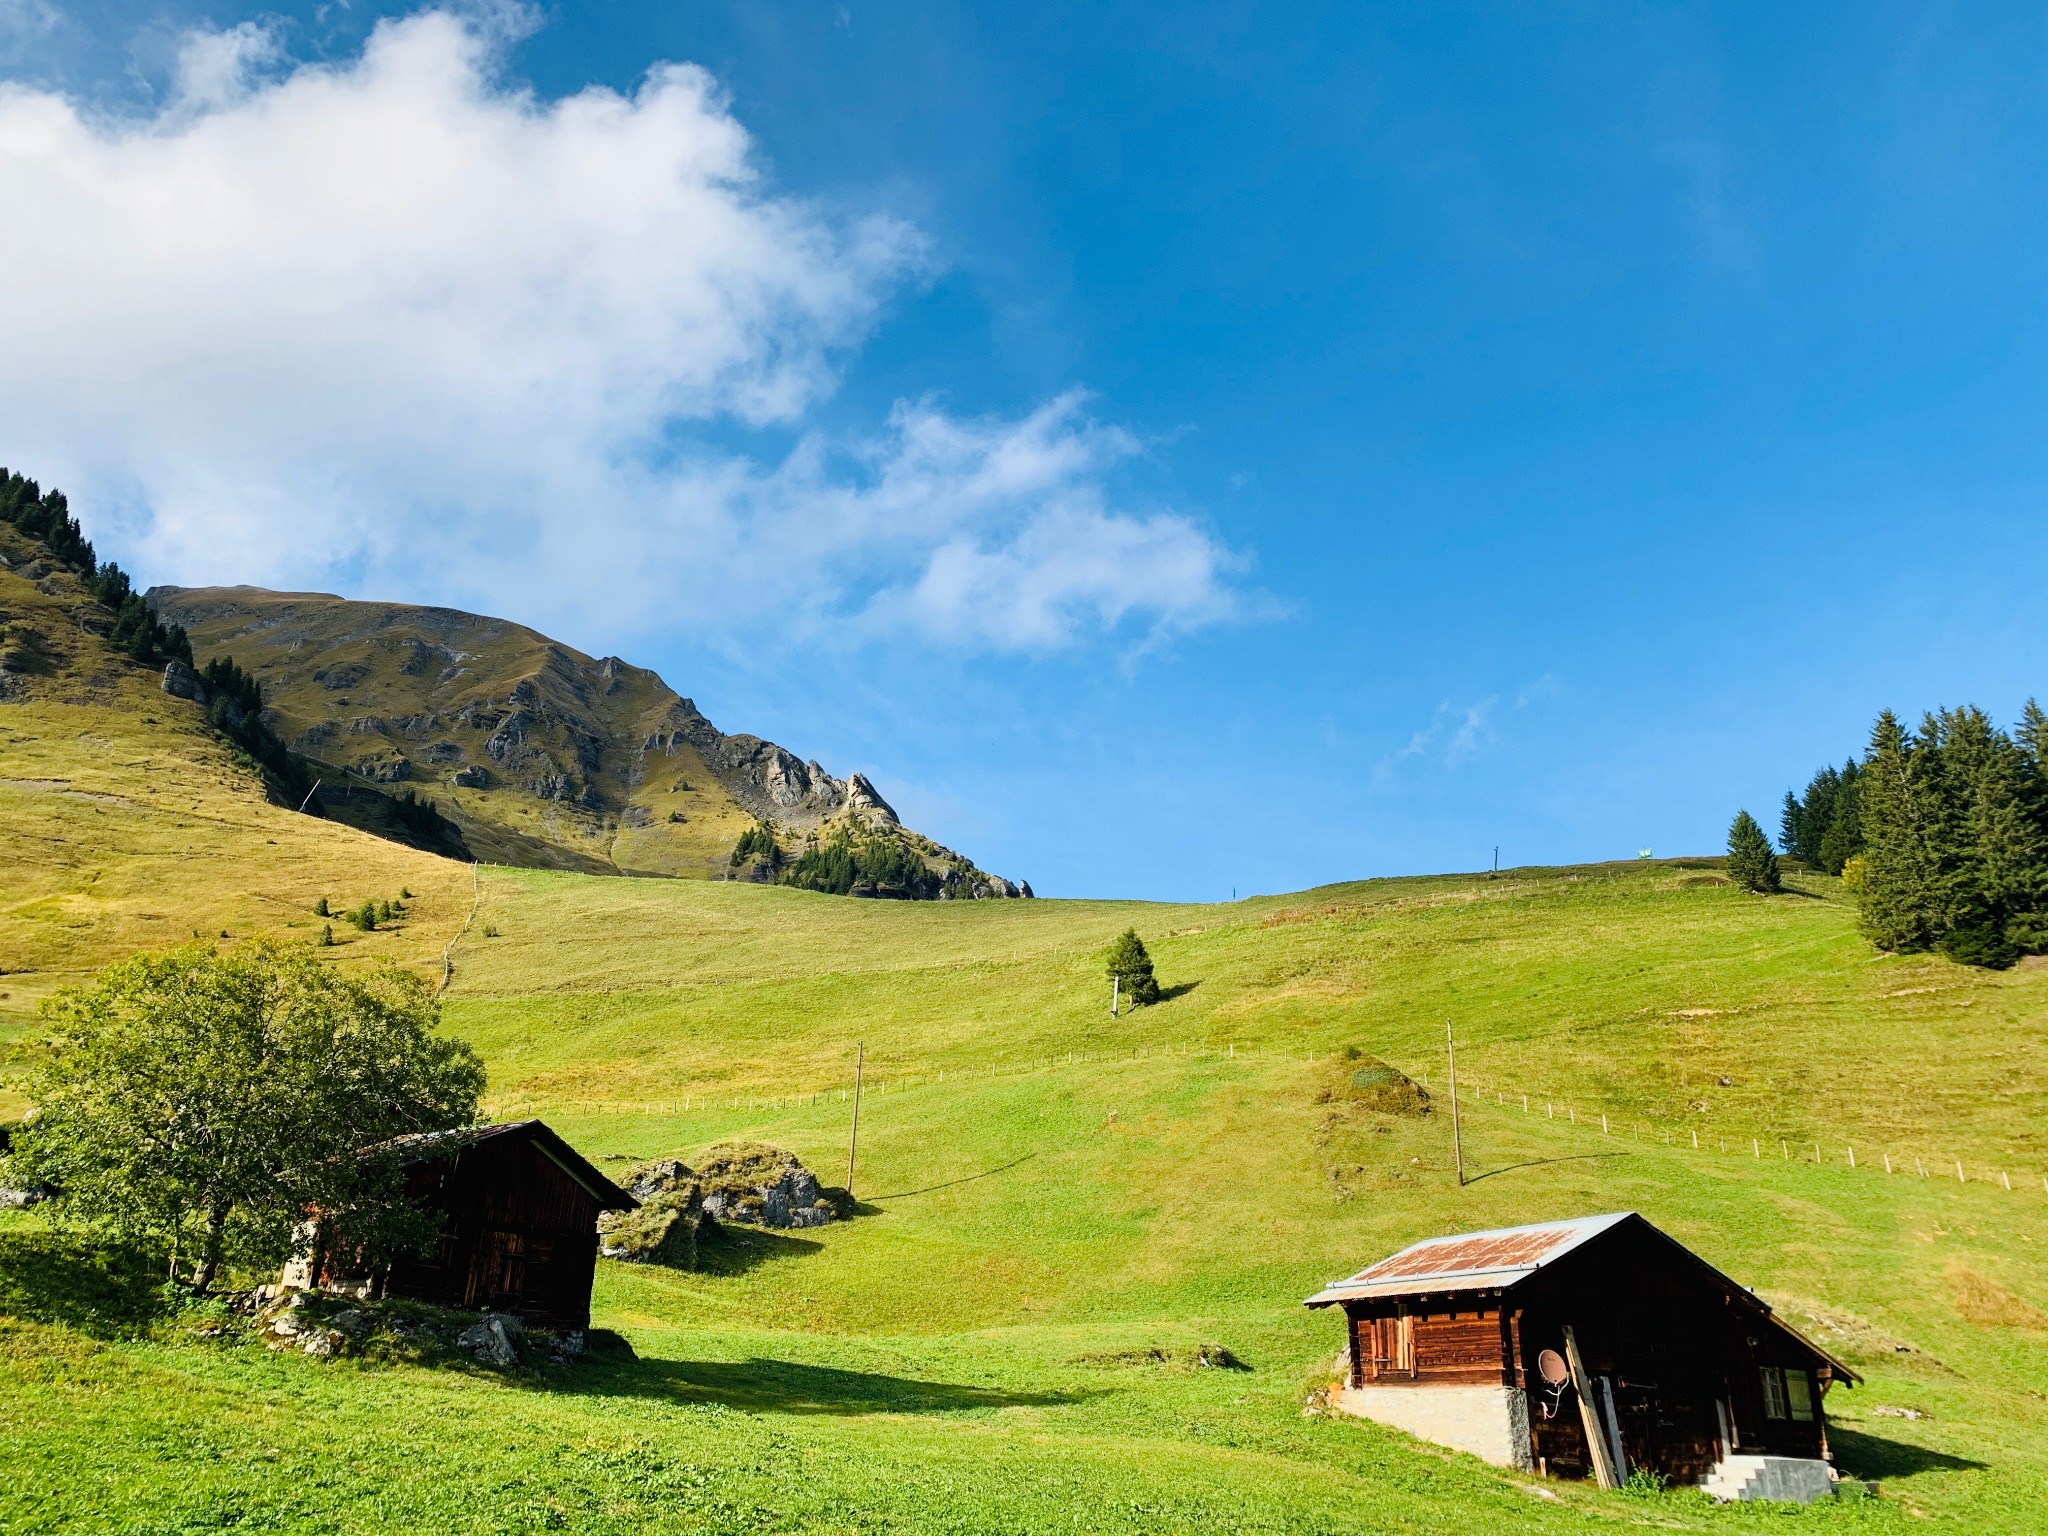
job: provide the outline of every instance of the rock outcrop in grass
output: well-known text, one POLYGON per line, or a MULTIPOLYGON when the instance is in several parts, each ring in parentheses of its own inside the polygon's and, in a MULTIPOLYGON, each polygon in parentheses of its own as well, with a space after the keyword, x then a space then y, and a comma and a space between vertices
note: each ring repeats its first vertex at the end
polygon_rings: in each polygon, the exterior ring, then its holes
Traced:
POLYGON ((698 1240, 705 1218, 702 1184, 695 1172, 679 1160, 665 1160, 643 1166, 624 1181, 624 1186, 640 1203, 638 1210, 605 1213, 599 1220, 600 1253, 605 1257, 626 1262, 653 1264, 685 1270, 696 1268, 698 1240))
POLYGON ((825 1199, 819 1182, 792 1153, 765 1144, 740 1142, 716 1145, 706 1154, 701 1172, 704 1212, 716 1219, 772 1228, 799 1228, 821 1226, 839 1218, 837 1208, 825 1199))
POLYGON ((718 1144, 707 1152, 700 1171, 674 1158, 639 1166, 621 1182, 641 1204, 636 1211, 605 1214, 600 1220, 600 1252, 606 1258, 686 1269, 697 1268, 699 1238, 709 1237, 720 1221, 779 1229, 816 1227, 838 1219, 840 1210, 826 1198, 817 1178, 792 1153, 766 1144, 741 1142, 718 1144))
POLYGON ((1341 1054, 1334 1083, 1318 1095, 1318 1102, 1342 1104, 1388 1115, 1425 1115, 1431 1112, 1431 1097, 1427 1090, 1394 1067, 1354 1046, 1341 1054))

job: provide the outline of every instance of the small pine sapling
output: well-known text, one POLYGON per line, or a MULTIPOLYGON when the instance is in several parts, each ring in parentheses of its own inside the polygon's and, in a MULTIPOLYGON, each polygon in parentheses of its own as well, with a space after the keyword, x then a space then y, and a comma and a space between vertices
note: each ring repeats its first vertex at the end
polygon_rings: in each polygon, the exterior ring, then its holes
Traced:
POLYGON ((317 900, 313 910, 313 914, 325 918, 331 915, 328 899, 324 895, 317 900))
POLYGON ((1142 941, 1133 929, 1127 929, 1110 947, 1105 958, 1106 975, 1118 984, 1122 997, 1134 1005, 1150 1004, 1159 1000, 1160 992, 1155 976, 1153 963, 1142 941))
POLYGON ((1782 882, 1776 855, 1761 827, 1745 809, 1738 812, 1729 832, 1727 870, 1732 881, 1742 888, 1755 893, 1775 893, 1782 890, 1782 882))
POLYGON ((332 924, 324 924, 318 942, 320 947, 332 947, 335 942, 332 924))

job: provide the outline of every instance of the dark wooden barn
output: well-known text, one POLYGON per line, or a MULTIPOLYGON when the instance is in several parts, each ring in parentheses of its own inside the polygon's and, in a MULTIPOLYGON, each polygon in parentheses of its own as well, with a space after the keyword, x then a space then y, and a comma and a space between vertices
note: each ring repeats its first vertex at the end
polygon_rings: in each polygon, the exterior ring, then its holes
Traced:
POLYGON ((632 1209, 637 1204, 541 1121, 529 1120, 409 1137, 376 1150, 399 1152, 409 1198, 441 1216, 441 1234, 435 1247, 423 1256, 405 1257, 372 1274, 351 1266, 349 1255, 327 1252, 316 1229, 309 1251, 283 1274, 285 1285, 415 1299, 450 1307, 511 1313, 539 1327, 563 1331, 587 1329, 598 1242, 597 1219, 602 1211, 632 1209))
POLYGON ((1728 1497, 1809 1497, 1832 1485, 1823 1398, 1832 1385, 1861 1378, 1775 1316, 1767 1304, 1636 1214, 1623 1213, 1424 1240, 1316 1293, 1305 1305, 1341 1308, 1347 1320, 1349 1376, 1338 1395, 1342 1408, 1509 1465, 1562 1477, 1619 1480, 1638 1467, 1728 1497))

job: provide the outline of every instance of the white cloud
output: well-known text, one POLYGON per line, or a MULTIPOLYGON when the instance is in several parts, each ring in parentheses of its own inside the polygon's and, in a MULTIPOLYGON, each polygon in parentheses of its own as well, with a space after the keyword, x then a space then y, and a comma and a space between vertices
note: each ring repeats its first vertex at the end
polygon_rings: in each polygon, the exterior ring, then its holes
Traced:
POLYGON ((278 61, 283 51, 274 26, 262 22, 248 20, 228 30, 191 32, 183 37, 177 50, 173 82, 173 100, 177 107, 190 111, 216 110, 234 105, 251 91, 260 68, 278 61))
POLYGON ((928 263, 919 232, 887 216, 840 218, 764 186, 748 139, 710 76, 691 65, 657 65, 630 96, 598 88, 546 101, 501 77, 501 54, 519 11, 423 12, 377 26, 360 56, 334 65, 289 64, 274 32, 256 23, 186 38, 166 105, 147 119, 108 119, 51 90, 0 85, 0 292, 0 457, 65 486, 99 532, 113 523, 151 577, 347 585, 362 592, 493 603, 537 622, 578 622, 601 631, 843 621, 849 634, 910 632, 968 646, 1036 649, 1133 621, 1159 633, 1235 614, 1231 555, 1183 515, 1115 506, 1109 477, 1141 447, 1068 394, 1014 419, 957 419, 930 402, 900 405, 886 427, 855 441, 807 431, 809 417, 888 299, 928 263), (797 448, 774 461, 691 445, 730 425, 795 429, 797 448))
POLYGON ((1444 767, 1454 768, 1491 748, 1497 740, 1491 717, 1499 702, 1498 694, 1489 694, 1461 708, 1446 702, 1439 704, 1428 726, 1412 735, 1408 743, 1394 755, 1394 763, 1425 756, 1440 756, 1444 767))

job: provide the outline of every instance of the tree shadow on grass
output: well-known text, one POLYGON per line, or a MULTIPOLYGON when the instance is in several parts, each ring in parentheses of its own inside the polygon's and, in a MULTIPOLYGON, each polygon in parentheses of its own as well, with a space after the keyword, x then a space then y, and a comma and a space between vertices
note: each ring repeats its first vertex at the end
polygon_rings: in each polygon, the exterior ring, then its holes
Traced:
POLYGON ((65 1232, 29 1228, 0 1232, 0 1315, 38 1322, 61 1324, 96 1338, 131 1336, 167 1314, 163 1265, 157 1257, 134 1244, 95 1241, 65 1232))
POLYGON ((659 1398, 696 1403, 716 1403, 742 1411, 807 1415, 847 1415, 871 1413, 932 1413, 1071 1404, 1093 1393, 1005 1391, 760 1358, 736 1362, 589 1359, 555 1389, 578 1394, 659 1398))
POLYGON ((1156 1002, 1164 1003, 1189 994, 1199 986, 1201 982, 1197 980, 1184 982, 1161 988, 1156 1002))
POLYGON ((1988 1464, 1854 1430, 1833 1422, 1828 1425, 1828 1438, 1839 1465, 1852 1475, 1881 1482, 1928 1471, 1983 1471, 1988 1464))

